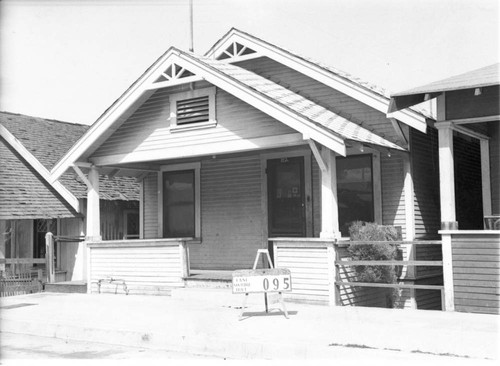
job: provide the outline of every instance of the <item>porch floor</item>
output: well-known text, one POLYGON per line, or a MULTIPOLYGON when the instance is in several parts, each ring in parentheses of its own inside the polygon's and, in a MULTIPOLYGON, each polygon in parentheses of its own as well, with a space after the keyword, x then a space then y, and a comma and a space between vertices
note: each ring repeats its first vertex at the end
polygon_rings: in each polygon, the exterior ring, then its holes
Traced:
POLYGON ((232 272, 234 271, 228 270, 207 270, 191 269, 189 277, 186 279, 193 280, 199 280, 208 281, 212 280, 217 281, 232 281, 232 272))
POLYGON ((228 270, 203 270, 191 269, 189 277, 183 279, 187 288, 230 288, 232 284, 232 271, 228 270))

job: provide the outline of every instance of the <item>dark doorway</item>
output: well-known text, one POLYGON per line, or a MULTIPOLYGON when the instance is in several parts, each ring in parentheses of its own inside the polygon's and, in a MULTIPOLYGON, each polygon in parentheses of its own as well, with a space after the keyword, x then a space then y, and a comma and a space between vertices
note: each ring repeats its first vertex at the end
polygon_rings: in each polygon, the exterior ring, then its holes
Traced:
POLYGON ((305 198, 304 177, 304 157, 293 157, 268 160, 267 165, 268 208, 268 237, 306 237, 306 232, 305 198))

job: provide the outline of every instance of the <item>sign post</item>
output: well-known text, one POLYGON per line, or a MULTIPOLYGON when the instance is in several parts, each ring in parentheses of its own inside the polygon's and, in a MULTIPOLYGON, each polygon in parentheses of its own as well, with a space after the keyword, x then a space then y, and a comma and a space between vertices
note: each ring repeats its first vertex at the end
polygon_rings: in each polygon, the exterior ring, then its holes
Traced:
POLYGON ((237 294, 244 293, 245 295, 240 315, 240 319, 242 318, 249 293, 264 293, 265 299, 265 305, 266 313, 268 313, 268 309, 267 294, 271 292, 277 292, 279 296, 279 300, 285 316, 288 320, 288 313, 282 297, 282 292, 287 292, 292 290, 291 273, 289 269, 281 268, 274 268, 267 249, 259 249, 252 270, 237 270, 233 272, 232 281, 233 294, 237 294), (266 254, 270 268, 268 269, 256 269, 260 254, 266 254))

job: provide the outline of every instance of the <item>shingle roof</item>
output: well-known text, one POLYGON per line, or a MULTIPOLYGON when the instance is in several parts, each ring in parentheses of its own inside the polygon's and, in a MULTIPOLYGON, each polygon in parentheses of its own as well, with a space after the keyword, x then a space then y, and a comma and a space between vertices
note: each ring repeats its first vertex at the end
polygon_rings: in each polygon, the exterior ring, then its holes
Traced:
POLYGON ((27 162, 0 136, 0 219, 32 219, 72 217, 79 216, 74 210, 58 192, 41 177, 31 165, 27 162))
POLYGON ((401 147, 375 134, 367 129, 332 111, 325 108, 302 96, 268 79, 240 67, 231 64, 218 61, 210 58, 184 53, 211 67, 221 73, 265 96, 274 102, 289 109, 298 115, 328 130, 341 138, 403 151, 401 147))
POLYGON ((26 148, 34 156, 50 171, 55 164, 83 134, 89 127, 85 125, 63 122, 18 114, 4 112, 0 112, 0 123, 10 131, 26 148))
MULTIPOLYGON (((6 112, 0 112, 0 123, 10 131, 34 157, 35 156, 49 171, 57 162, 89 128, 89 126, 34 117, 6 112)), ((134 178, 126 177, 115 177, 111 180, 105 176, 100 176, 100 198, 106 200, 139 200, 140 185, 136 183, 134 178)), ((71 191, 76 198, 86 198, 87 187, 74 171, 69 170, 58 180, 71 191)))
MULTIPOLYGON (((375 93, 388 100, 390 99, 390 93, 385 89, 372 83, 363 80, 351 74, 308 57, 304 56, 292 51, 264 40, 254 35, 240 30, 236 28, 233 28, 225 34, 220 40, 216 42, 206 54, 207 56, 217 45, 217 44, 227 37, 231 32, 235 32, 243 34, 267 45, 272 48, 285 52, 291 57, 302 60, 308 63, 312 66, 318 67, 334 75, 344 79, 365 89, 375 93)), ((429 118, 435 118, 430 111, 423 106, 417 106, 412 106, 411 109, 429 118)))
POLYGON ((392 97, 429 93, 457 90, 463 89, 467 89, 497 85, 500 85, 500 62, 492 65, 486 66, 478 69, 454 76, 415 88, 393 94, 392 97))

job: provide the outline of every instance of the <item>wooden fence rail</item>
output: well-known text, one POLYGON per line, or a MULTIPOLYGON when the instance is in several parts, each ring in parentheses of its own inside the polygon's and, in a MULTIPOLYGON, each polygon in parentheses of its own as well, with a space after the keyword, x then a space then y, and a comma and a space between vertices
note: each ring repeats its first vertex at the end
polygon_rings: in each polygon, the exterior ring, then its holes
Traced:
MULTIPOLYGON (((409 261, 395 260, 349 260, 345 261, 339 260, 334 261, 336 269, 335 274, 335 285, 337 289, 337 294, 340 286, 357 287, 362 287, 404 289, 436 290, 440 291, 441 297, 442 310, 446 310, 445 289, 444 285, 419 285, 388 283, 354 282, 341 281, 340 278, 338 267, 357 266, 416 266, 430 266, 443 267, 443 261, 413 260, 409 261)), ((377 242, 373 241, 352 241, 336 242, 334 246, 336 254, 336 258, 338 258, 338 249, 339 245, 346 246, 353 245, 385 245, 389 244, 394 245, 442 245, 442 241, 433 241, 424 240, 420 241, 381 241, 377 242)), ((335 299, 336 305, 340 305, 340 300, 338 294, 335 299)))

